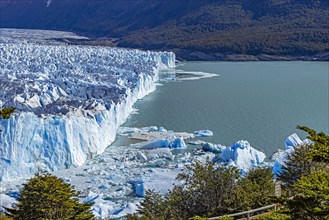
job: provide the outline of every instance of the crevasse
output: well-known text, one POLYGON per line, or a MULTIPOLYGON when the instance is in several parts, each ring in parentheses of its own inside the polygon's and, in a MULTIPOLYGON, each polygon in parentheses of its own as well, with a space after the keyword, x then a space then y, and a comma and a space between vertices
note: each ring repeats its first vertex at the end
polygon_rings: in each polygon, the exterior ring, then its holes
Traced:
POLYGON ((101 153, 114 141, 117 129, 127 118, 132 111, 134 102, 155 90, 155 83, 158 79, 158 73, 162 69, 175 67, 175 54, 168 52, 145 52, 141 51, 98 47, 76 46, 51 46, 31 44, 0 44, 0 85, 1 89, 0 100, 0 108, 10 106, 18 107, 15 113, 9 120, 0 119, 0 181, 13 180, 19 178, 27 178, 37 172, 44 171, 52 171, 81 165, 89 158, 101 153))

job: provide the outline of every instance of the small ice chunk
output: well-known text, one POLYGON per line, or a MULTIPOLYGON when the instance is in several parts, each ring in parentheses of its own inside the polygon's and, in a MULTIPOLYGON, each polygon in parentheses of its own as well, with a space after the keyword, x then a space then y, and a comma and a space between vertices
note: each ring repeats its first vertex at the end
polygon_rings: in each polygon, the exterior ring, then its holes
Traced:
POLYGON ((141 179, 137 180, 133 180, 128 183, 132 184, 133 190, 137 196, 141 197, 145 197, 144 183, 145 182, 141 179))
POLYGON ((185 143, 183 138, 177 138, 170 143, 170 148, 179 149, 185 148, 187 147, 185 143))
POLYGON ((113 216, 114 214, 116 218, 118 217, 122 217, 127 215, 130 214, 136 213, 138 208, 136 204, 134 203, 129 203, 127 204, 123 207, 113 212, 113 216))
POLYGON ((147 157, 144 153, 140 152, 138 152, 136 156, 138 160, 139 160, 143 162, 147 161, 147 157))
POLYGON ((154 153, 150 153, 147 155, 147 159, 150 160, 154 160, 159 158, 159 155, 154 153))
POLYGON ((150 132, 158 131, 158 127, 156 126, 151 126, 147 127, 144 127, 140 129, 141 131, 150 132))
POLYGON ((195 136, 208 137, 213 136, 213 132, 209 130, 198 130, 200 131, 196 131, 194 132, 195 136))
POLYGON ((216 154, 221 153, 226 149, 226 147, 219 144, 213 144, 208 142, 205 142, 201 143, 202 148, 204 151, 208 151, 216 154))
POLYGON ((110 189, 109 185, 107 184, 103 184, 97 188, 101 189, 110 189))
POLYGON ((202 144, 207 142, 200 140, 195 140, 193 141, 189 141, 188 143, 192 145, 202 145, 202 144))
POLYGON ((13 198, 5 194, 0 194, 0 212, 4 211, 4 207, 7 208, 12 208, 12 204, 13 205, 17 203, 16 199, 13 198))
POLYGON ((307 138, 303 140, 303 144, 308 145, 313 145, 314 143, 309 139, 307 138))
POLYGON ((293 134, 286 138, 285 143, 285 149, 292 148, 290 147, 295 147, 299 145, 302 145, 303 143, 303 142, 295 132, 294 134, 293 134))

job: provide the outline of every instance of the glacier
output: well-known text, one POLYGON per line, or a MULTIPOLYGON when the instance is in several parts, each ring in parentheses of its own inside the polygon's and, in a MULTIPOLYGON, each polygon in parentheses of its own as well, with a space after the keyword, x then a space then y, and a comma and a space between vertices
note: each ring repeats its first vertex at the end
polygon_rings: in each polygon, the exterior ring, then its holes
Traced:
POLYGON ((10 119, 0 119, 0 170, 0 182, 14 180, 20 178, 28 178, 36 172, 54 171, 83 165, 86 160, 102 153, 114 141, 117 129, 127 118, 133 110, 133 104, 138 100, 154 90, 159 76, 159 71, 175 67, 175 54, 171 52, 155 52, 90 46, 56 45, 45 45, 23 41, 19 43, 1 39, 0 44, 0 109, 4 107, 16 107, 15 112, 10 119))

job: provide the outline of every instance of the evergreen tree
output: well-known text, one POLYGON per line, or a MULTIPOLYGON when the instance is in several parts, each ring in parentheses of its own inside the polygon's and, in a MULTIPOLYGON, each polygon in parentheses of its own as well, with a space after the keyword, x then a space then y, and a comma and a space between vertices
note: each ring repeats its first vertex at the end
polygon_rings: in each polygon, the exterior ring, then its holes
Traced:
POLYGON ((71 185, 66 183, 62 180, 50 174, 41 175, 35 174, 37 175, 29 180, 20 191, 20 198, 17 199, 18 203, 14 209, 7 209, 7 215, 11 217, 15 220, 27 220, 25 219, 44 220, 92 220, 94 217, 90 210, 91 204, 80 204, 77 198, 78 194, 71 185))
POLYGON ((274 185, 273 178, 272 169, 265 167, 259 167, 261 168, 256 168, 249 171, 246 176, 238 181, 237 186, 234 192, 234 196, 232 196, 232 204, 236 207, 236 211, 243 211, 253 209, 272 204, 270 198, 274 196, 274 185))
POLYGON ((294 152, 287 156, 285 164, 282 166, 282 170, 280 174, 279 173, 278 178, 280 181, 281 179, 284 186, 287 187, 291 186, 294 182, 298 181, 302 176, 304 176, 308 175, 311 171, 321 167, 321 164, 314 161, 310 159, 309 154, 311 150, 311 146, 307 145, 303 145, 301 146, 295 147, 294 152))
POLYGON ((309 157, 314 161, 329 163, 329 136, 322 132, 317 133, 316 131, 305 126, 297 126, 298 129, 305 131, 309 134, 307 138, 314 142, 313 146, 312 144, 311 146, 311 150, 309 153, 309 157))
POLYGON ((179 214, 184 220, 194 216, 213 216, 226 214, 232 212, 234 208, 230 202, 233 192, 236 186, 237 179, 240 177, 239 172, 236 168, 219 166, 209 161, 207 161, 204 165, 196 161, 192 166, 188 167, 188 172, 182 173, 178 175, 177 179, 182 182, 182 184, 174 187, 170 193, 169 200, 170 205, 175 209, 175 212, 179 214))
POLYGON ((292 185, 294 193, 294 197, 284 199, 283 205, 287 208, 290 215, 292 219, 311 220, 316 220, 329 219, 329 168, 317 171, 313 171, 308 175, 303 177, 298 181, 292 185))
POLYGON ((166 208, 166 204, 165 206, 166 201, 164 197, 158 193, 153 190, 147 190, 145 193, 145 197, 143 201, 141 202, 139 206, 138 213, 142 215, 144 220, 145 219, 150 220, 156 219, 163 220, 167 219, 165 216, 166 208))

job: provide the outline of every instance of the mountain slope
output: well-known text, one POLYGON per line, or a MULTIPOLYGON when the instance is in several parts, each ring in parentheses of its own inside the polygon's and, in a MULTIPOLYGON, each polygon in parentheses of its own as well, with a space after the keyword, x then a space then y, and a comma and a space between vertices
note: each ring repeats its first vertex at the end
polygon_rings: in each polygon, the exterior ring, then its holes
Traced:
POLYGON ((283 56, 303 57, 321 53, 326 54, 329 50, 329 6, 326 0, 192 0, 168 1, 158 0, 126 0, 122 1, 116 0, 53 0, 47 5, 48 0, 1 0, 0 27, 36 28, 74 31, 96 37, 109 37, 118 38, 117 42, 118 46, 149 49, 174 50, 182 59, 206 59, 210 60, 227 59, 233 54, 245 54, 244 59, 249 59, 248 55, 256 56, 271 59, 260 54, 265 54, 278 57, 283 56))

